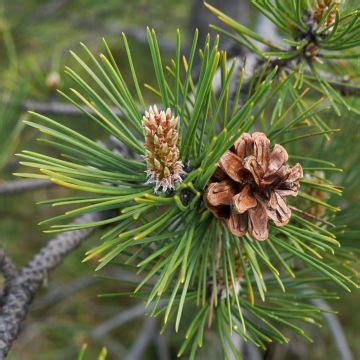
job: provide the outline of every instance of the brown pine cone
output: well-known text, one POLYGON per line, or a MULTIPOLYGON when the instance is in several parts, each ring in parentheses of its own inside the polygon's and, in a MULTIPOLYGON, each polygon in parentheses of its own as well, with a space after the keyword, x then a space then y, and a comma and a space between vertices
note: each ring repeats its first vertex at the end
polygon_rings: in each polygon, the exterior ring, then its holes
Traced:
POLYGON ((253 237, 258 240, 266 240, 268 236, 268 220, 271 219, 278 226, 286 225, 291 217, 291 211, 285 201, 285 196, 296 196, 299 186, 299 181, 303 176, 302 166, 298 164, 291 168, 287 165, 288 155, 286 151, 282 146, 277 144, 271 149, 269 140, 264 133, 256 132, 252 134, 245 133, 235 142, 234 146, 221 157, 218 163, 218 167, 210 181, 204 196, 204 203, 216 217, 227 220, 227 226, 233 235, 242 236, 248 232, 253 237))

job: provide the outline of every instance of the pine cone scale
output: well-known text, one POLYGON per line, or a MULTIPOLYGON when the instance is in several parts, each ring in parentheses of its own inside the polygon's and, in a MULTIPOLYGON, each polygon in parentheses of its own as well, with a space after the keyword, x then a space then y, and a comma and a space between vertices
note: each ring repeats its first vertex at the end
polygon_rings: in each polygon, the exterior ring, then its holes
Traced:
POLYGON ((233 184, 229 181, 226 180, 219 183, 213 183, 208 187, 207 194, 207 198, 208 202, 211 206, 230 205, 234 196, 236 195, 236 189, 233 184))
POLYGON ((235 195, 232 199, 232 203, 234 211, 239 214, 241 214, 254 207, 258 204, 256 199, 251 192, 250 185, 246 184, 240 193, 235 195))
POLYGON ((271 218, 277 226, 282 226, 286 225, 289 221, 291 216, 291 211, 290 209, 283 198, 278 192, 279 191, 275 191, 272 195, 269 204, 271 206, 267 209, 269 218, 271 218))
POLYGON ((281 145, 277 144, 276 143, 270 155, 269 164, 267 170, 265 174, 265 178, 270 176, 276 173, 288 160, 288 155, 286 151, 281 145))
POLYGON ((252 138, 255 138, 254 143, 254 156, 256 160, 256 162, 259 166, 261 170, 261 174, 263 177, 263 175, 266 171, 268 167, 270 142, 264 134, 260 133, 254 133, 252 138))
POLYGON ((221 158, 219 162, 220 168, 233 180, 237 182, 240 182, 242 178, 241 175, 241 171, 243 168, 242 160, 235 154, 229 151, 227 151, 221 158))
POLYGON ((249 212, 249 217, 248 228, 250 235, 256 239, 262 241, 268 239, 268 223, 267 225, 268 220, 267 209, 262 201, 258 201, 257 206, 254 208, 249 209, 248 214, 249 212))
POLYGON ((245 235, 248 229, 248 213, 238 214, 234 212, 231 212, 228 222, 228 227, 232 234, 236 236, 241 236, 245 235))

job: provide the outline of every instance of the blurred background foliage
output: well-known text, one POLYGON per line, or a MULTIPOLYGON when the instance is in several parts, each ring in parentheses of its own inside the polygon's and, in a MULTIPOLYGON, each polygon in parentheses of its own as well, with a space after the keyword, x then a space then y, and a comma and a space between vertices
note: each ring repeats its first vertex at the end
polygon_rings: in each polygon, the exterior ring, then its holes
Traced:
MULTIPOLYGON (((18 149, 31 148, 38 152, 45 145, 35 141, 35 131, 29 127, 23 128, 20 121, 26 116, 27 107, 44 112, 39 106, 47 106, 53 117, 85 133, 100 134, 98 127, 79 116, 58 114, 49 104, 63 102, 54 89, 71 87, 71 79, 64 77, 63 68, 68 64, 81 74, 81 70, 69 55, 69 50, 78 50, 80 40, 96 53, 102 51, 101 37, 106 38, 120 65, 125 65, 126 61, 119 41, 122 32, 126 33, 132 45, 133 57, 139 70, 138 77, 151 83, 149 53, 146 43, 146 26, 155 27, 164 55, 174 49, 176 28, 183 30, 183 38, 190 39, 193 27, 198 26, 202 31, 206 24, 215 20, 203 7, 200 0, 159 0, 150 2, 145 0, 106 0, 0 0, 0 181, 10 180, 14 171, 20 170, 16 159, 13 155, 18 149)), ((127 297, 112 299, 98 298, 98 294, 127 290, 124 280, 117 285, 103 277, 108 275, 131 279, 134 275, 129 272, 117 273, 118 269, 108 267, 101 278, 94 276, 92 265, 80 263, 85 251, 94 245, 94 239, 83 244, 81 248, 66 259, 63 265, 56 270, 37 297, 22 333, 12 349, 9 359, 72 359, 76 357, 83 343, 90 343, 84 359, 95 359, 103 346, 108 347, 108 359, 122 359, 143 326, 144 319, 142 315, 104 334, 99 327, 122 312, 130 311, 136 303, 127 297)), ((360 129, 359 116, 355 114, 344 114, 341 118, 329 111, 329 122, 333 128, 343 128, 332 140, 321 143, 318 150, 326 158, 345 170, 343 174, 333 175, 342 178, 345 196, 333 200, 344 209, 337 219, 338 224, 346 224, 348 229, 342 243, 353 249, 359 249, 358 241, 360 232, 359 214, 360 200, 359 182, 360 170, 360 129)), ((30 193, 0 198, 0 243, 19 265, 24 265, 45 242, 47 237, 37 225, 41 220, 55 215, 56 211, 48 206, 36 206, 36 202, 52 198, 56 195, 67 196, 66 189, 51 188, 30 193)), ((279 347, 276 359, 325 359, 336 352, 328 331, 325 327, 314 335, 314 344, 306 343, 292 335, 293 341, 291 347, 279 347)), ((355 358, 360 358, 360 313, 356 310, 360 300, 360 292, 349 294, 341 292, 341 300, 331 304, 339 316, 355 358)), ((157 336, 160 326, 153 323, 154 341, 142 358, 147 359, 158 359, 165 351, 174 359, 181 340, 171 333, 157 336)), ((254 8, 249 8, 246 2, 238 0, 222 4, 220 0, 210 2, 225 10, 234 9, 232 16, 246 22, 254 28, 259 26, 258 14, 254 8)), ((208 354, 204 351, 199 353, 199 358, 206 358, 208 354)), ((152 96, 148 94, 147 102, 152 102, 152 96)))

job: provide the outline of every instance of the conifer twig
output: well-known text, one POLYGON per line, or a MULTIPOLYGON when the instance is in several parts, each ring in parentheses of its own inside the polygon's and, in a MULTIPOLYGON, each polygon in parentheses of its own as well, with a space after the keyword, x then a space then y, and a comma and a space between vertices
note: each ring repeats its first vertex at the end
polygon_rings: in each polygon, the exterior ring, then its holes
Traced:
POLYGON ((247 359, 256 360, 261 360, 263 359, 261 354, 258 348, 253 344, 249 342, 244 342, 244 352, 245 354, 244 359, 249 358, 247 359))
POLYGON ((144 320, 142 328, 136 340, 124 360, 136 360, 141 359, 142 355, 155 335, 156 335, 155 331, 156 327, 156 319, 153 317, 149 317, 144 320))
MULTIPOLYGON (((338 351, 339 359, 344 360, 352 360, 353 358, 347 341, 344 332, 340 323, 337 317, 333 313, 329 312, 325 312, 322 314, 327 323, 332 336, 336 347, 338 351)), ((316 306, 326 311, 330 311, 332 310, 328 304, 322 299, 312 299, 311 302, 316 306)))
POLYGON ((2 273, 5 281, 11 281, 11 280, 16 274, 16 267, 9 256, 7 255, 3 249, 0 249, 0 273, 2 273))
MULTIPOLYGON (((153 309, 153 305, 151 305, 146 308, 144 304, 140 303, 126 310, 121 312, 116 316, 109 319, 105 321, 93 329, 91 334, 91 338, 96 339, 100 339, 113 330, 134 319, 142 316, 146 313, 151 311, 153 309)), ((159 302, 158 306, 164 305, 166 303, 163 301, 159 302)))
POLYGON ((34 179, 22 179, 20 180, 15 180, 3 183, 0 183, 0 195, 12 195, 40 189, 51 187, 53 184, 50 180, 34 179))
POLYGON ((15 276, 17 271, 16 267, 13 262, 11 258, 7 255, 3 249, 0 249, 0 272, 3 276, 4 280, 3 288, 0 292, 0 305, 2 304, 2 300, 5 295, 7 294, 10 284, 12 280, 15 276))
MULTIPOLYGON (((53 289, 49 289, 49 292, 42 297, 35 301, 32 306, 32 310, 41 310, 45 308, 51 307, 69 298, 74 294, 83 289, 98 283, 101 279, 92 274, 77 278, 72 281, 66 284, 59 286, 56 284, 53 285, 53 289)), ((111 269, 111 271, 106 271, 105 274, 111 276, 131 281, 139 280, 140 277, 136 275, 132 272, 121 269, 111 269)))
POLYGON ((92 275, 87 275, 76 279, 68 284, 65 284, 60 286, 56 286, 54 290, 50 291, 37 301, 35 300, 31 310, 41 310, 51 306, 57 304, 63 300, 70 298, 73 294, 77 292, 86 287, 87 288, 95 284, 99 279, 92 275))
MULTIPOLYGON (((59 115, 78 116, 83 115, 83 112, 79 109, 75 107, 71 104, 64 103, 60 101, 54 101, 54 100, 42 102, 31 100, 27 100, 22 103, 24 109, 29 110, 29 109, 35 112, 39 113, 59 115)), ((111 111, 116 115, 121 116, 122 114, 120 110, 114 107, 111 107, 111 111)), ((92 115, 95 115, 95 112, 91 109, 85 106, 84 105, 84 109, 92 115)))
MULTIPOLYGON (((154 338, 154 342, 157 352, 157 356, 159 360, 170 360, 171 358, 170 352, 168 347, 166 339, 164 334, 161 334, 161 336, 155 336, 154 338)), ((158 329, 155 330, 159 333, 158 329)))
MULTIPOLYGON (((25 318, 28 312, 34 296, 48 276, 49 272, 58 266, 66 256, 76 248, 96 230, 93 229, 83 229, 60 234, 51 240, 37 253, 27 265, 22 268, 11 278, 6 292, 3 297, 2 307, 0 309, 0 359, 5 358, 20 330, 22 322, 25 318)), ((82 223, 101 220, 104 216, 102 213, 91 213, 78 218, 74 223, 82 223)), ((7 270, 13 273, 14 267, 6 260, 7 266, 7 270)), ((4 266, 1 271, 4 273, 4 266)))
POLYGON ((70 2, 69 0, 53 0, 49 1, 45 4, 40 6, 39 10, 31 17, 33 22, 34 21, 38 21, 42 19, 46 18, 52 15, 58 11, 70 2))

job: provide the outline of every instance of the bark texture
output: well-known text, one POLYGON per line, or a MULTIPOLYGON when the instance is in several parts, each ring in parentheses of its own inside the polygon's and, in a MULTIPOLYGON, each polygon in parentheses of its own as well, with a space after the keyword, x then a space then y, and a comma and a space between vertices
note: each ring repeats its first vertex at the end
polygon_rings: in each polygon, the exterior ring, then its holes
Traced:
MULTIPOLYGON (((76 248, 96 230, 91 228, 62 233, 50 240, 32 259, 27 265, 17 271, 8 257, 2 252, 0 252, 0 270, 4 276, 5 280, 5 284, 0 311, 0 359, 4 359, 9 351, 21 328, 21 325, 27 314, 30 306, 36 293, 47 278, 49 272, 58 266, 66 256, 76 248)), ((85 215, 77 219, 74 223, 83 223, 101 220, 104 216, 103 214, 95 213, 85 215)))

